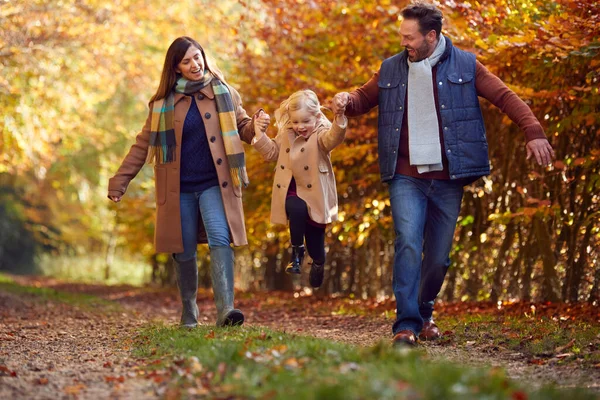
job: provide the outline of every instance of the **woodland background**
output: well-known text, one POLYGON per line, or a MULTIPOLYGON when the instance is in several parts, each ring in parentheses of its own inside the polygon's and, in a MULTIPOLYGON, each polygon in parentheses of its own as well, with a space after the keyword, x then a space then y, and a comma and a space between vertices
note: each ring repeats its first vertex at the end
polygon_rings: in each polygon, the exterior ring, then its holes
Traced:
MULTIPOLYGON (((65 275, 92 280, 172 283, 172 267, 167 254, 155 254, 152 245, 154 202, 152 169, 146 166, 132 183, 122 203, 112 204, 106 197, 107 179, 114 173, 147 116, 147 102, 157 87, 166 49, 177 36, 192 35, 217 60, 228 81, 240 91, 248 114, 261 107, 271 114, 290 93, 307 87, 315 91, 325 105, 337 91, 353 89, 366 82, 384 59, 401 51, 398 14, 406 1, 332 1, 310 0, 197 1, 73 0, 49 1, 0 0, 0 270, 65 275)), ((451 256, 452 264, 441 296, 446 300, 599 302, 600 298, 600 3, 595 1, 483 0, 476 2, 445 0, 437 3, 446 16, 444 31, 459 47, 477 53, 478 59, 526 101, 542 123, 557 156, 553 166, 543 169, 525 160, 524 137, 515 124, 482 99, 493 173, 467 187, 451 256)), ((340 221, 329 226, 326 282, 320 292, 367 298, 389 296, 394 237, 386 187, 379 182, 376 148, 376 110, 361 118, 352 119, 346 142, 332 153, 340 203, 340 221)), ((249 246, 237 250, 237 285, 246 290, 297 290, 302 287, 281 272, 288 259, 288 234, 268 223, 273 165, 264 163, 254 150, 246 148, 251 184, 244 197, 249 246)), ((199 246, 202 283, 209 284, 205 246, 199 246)))

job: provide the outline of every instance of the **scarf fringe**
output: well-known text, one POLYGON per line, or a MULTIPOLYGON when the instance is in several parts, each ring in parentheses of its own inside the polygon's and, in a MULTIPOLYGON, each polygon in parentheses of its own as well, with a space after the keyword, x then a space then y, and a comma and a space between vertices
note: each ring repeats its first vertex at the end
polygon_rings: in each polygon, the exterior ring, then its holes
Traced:
POLYGON ((236 168, 230 168, 230 174, 232 179, 232 183, 237 186, 246 188, 249 184, 249 180, 246 169, 245 167, 238 167, 236 168))
POLYGON ((146 160, 146 164, 155 164, 155 165, 168 163, 176 161, 176 144, 166 146, 150 146, 148 152, 146 160))

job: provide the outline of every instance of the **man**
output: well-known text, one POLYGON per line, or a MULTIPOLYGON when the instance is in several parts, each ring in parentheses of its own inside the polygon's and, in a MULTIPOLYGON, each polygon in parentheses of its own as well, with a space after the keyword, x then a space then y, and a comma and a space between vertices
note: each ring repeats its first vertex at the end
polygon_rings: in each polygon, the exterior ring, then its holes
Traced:
POLYGON ((388 184, 396 238, 393 271, 393 289, 396 300, 397 318, 393 326, 393 343, 414 345, 418 339, 431 340, 440 338, 440 330, 432 319, 434 300, 440 291, 450 262, 449 254, 460 209, 464 186, 489 173, 488 147, 478 96, 485 98, 504 112, 525 132, 527 160, 533 155, 540 165, 548 165, 555 155, 540 124, 527 105, 498 78, 477 61, 475 55, 454 47, 450 39, 441 35, 442 13, 432 4, 416 3, 403 8, 400 32, 405 50, 383 61, 379 71, 362 87, 350 93, 343 92, 335 95, 332 103, 334 111, 345 106, 347 116, 361 115, 378 105, 378 150, 381 179, 388 184))

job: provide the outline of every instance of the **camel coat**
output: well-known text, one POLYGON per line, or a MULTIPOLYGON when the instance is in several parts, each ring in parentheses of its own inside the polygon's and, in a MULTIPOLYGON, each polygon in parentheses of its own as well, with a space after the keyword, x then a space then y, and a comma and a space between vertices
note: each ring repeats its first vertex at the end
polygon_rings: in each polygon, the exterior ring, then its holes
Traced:
POLYGON ((275 139, 270 139, 265 134, 253 141, 253 147, 268 161, 277 161, 275 175, 272 190, 271 213, 271 223, 287 225, 287 215, 285 209, 285 203, 292 176, 296 182, 296 194, 307 203, 310 218, 317 223, 326 224, 338 219, 338 202, 335 177, 330 158, 330 152, 344 140, 347 123, 345 117, 343 127, 334 122, 330 129, 323 125, 317 126, 316 131, 307 139, 295 134, 291 128, 278 134, 275 139))
MULTIPOLYGON (((156 252, 179 253, 184 251, 182 238, 180 208, 180 171, 181 149, 183 125, 191 103, 191 97, 176 92, 174 100, 174 127, 176 138, 176 159, 173 163, 154 165, 155 181, 156 213, 154 241, 156 252)), ((212 85, 208 85, 194 96, 205 125, 207 137, 218 178, 225 211, 233 244, 239 246, 247 244, 241 189, 233 185, 221 132, 212 85)), ((147 155, 149 144, 151 117, 153 106, 151 102, 149 115, 143 128, 136 138, 136 143, 132 145, 116 174, 109 181, 108 196, 123 196, 130 182, 144 165, 147 155)), ((249 144, 254 136, 254 130, 252 120, 243 108, 239 93, 228 85, 232 95, 240 138, 249 144)), ((199 212, 198 231, 198 243, 207 243, 206 233, 199 212)))

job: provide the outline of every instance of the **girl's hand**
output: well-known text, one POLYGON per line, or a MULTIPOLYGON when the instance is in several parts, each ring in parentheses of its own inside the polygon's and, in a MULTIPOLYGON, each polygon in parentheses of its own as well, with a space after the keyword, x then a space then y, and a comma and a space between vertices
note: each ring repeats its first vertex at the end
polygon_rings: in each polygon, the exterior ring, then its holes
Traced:
POLYGON ((120 202, 122 197, 120 196, 108 196, 110 200, 111 200, 116 203, 120 202))
POLYGON ((254 130, 256 135, 263 134, 265 133, 270 123, 270 118, 269 114, 268 114, 262 110, 260 110, 258 114, 254 120, 254 130))

